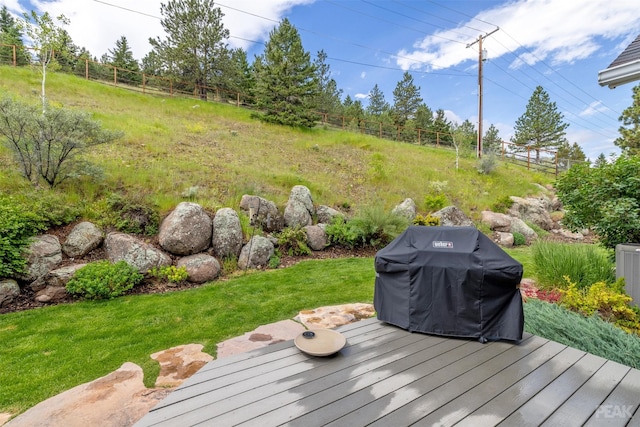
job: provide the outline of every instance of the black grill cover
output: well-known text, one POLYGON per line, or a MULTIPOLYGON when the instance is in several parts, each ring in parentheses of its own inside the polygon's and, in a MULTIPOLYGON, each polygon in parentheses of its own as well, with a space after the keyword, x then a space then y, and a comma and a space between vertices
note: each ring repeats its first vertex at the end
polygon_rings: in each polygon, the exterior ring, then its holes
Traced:
POLYGON ((523 267, 489 238, 473 227, 443 227, 411 226, 383 249, 377 252, 375 259, 376 278, 375 283, 374 304, 378 319, 411 331, 448 336, 476 338, 482 341, 503 339, 516 341, 522 338, 524 323, 522 301, 518 285, 522 277, 523 267))

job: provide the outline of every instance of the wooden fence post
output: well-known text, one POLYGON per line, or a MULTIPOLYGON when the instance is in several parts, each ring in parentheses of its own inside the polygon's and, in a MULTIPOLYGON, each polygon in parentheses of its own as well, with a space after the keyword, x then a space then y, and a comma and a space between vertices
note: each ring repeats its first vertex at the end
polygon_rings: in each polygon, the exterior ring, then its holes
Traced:
POLYGON ((114 85, 117 86, 117 67, 114 66, 113 68, 114 74, 114 85))

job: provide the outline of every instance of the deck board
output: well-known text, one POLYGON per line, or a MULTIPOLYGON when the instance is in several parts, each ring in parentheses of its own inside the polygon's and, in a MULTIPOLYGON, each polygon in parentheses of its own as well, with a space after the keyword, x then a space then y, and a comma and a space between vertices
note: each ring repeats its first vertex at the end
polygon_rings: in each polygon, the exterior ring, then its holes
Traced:
POLYGON ((208 425, 215 426, 241 425, 267 427, 281 425, 298 426, 425 425, 488 426, 499 425, 625 425, 633 413, 631 424, 640 422, 640 371, 528 333, 520 343, 498 341, 482 344, 474 340, 457 339, 409 332, 374 319, 367 319, 338 329, 347 339, 347 344, 338 354, 328 357, 312 357, 301 352, 289 341, 220 360, 210 362, 165 399, 137 423, 135 427, 208 425))

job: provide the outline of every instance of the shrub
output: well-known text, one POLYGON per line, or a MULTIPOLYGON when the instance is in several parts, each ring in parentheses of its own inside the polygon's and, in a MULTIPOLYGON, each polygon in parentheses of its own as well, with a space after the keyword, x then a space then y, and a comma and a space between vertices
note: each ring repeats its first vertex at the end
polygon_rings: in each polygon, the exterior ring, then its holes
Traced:
POLYGON ((624 279, 619 280, 613 284, 609 284, 604 282, 597 282, 586 288, 581 289, 567 277, 565 277, 566 289, 561 291, 562 295, 560 302, 562 306, 587 316, 598 315, 604 320, 614 324, 627 332, 634 333, 640 333, 640 318, 637 313, 631 308, 629 304, 632 298, 624 293, 624 279))
POLYGON ((143 197, 126 197, 120 194, 113 194, 108 196, 106 200, 106 211, 100 222, 102 226, 113 226, 120 231, 125 233, 134 234, 154 235, 158 232, 160 219, 157 208, 153 203, 148 201, 143 197))
POLYGON ((491 210, 494 212, 501 213, 505 213, 510 209, 514 202, 513 201, 510 196, 505 195, 497 200, 496 202, 491 205, 491 210))
POLYGON ((439 226, 440 224, 440 219, 439 217, 435 217, 429 214, 425 215, 425 216, 418 214, 413 220, 413 225, 424 226, 439 226))
POLYGON ((433 181, 429 183, 427 193, 424 198, 423 202, 424 204, 425 210, 432 212, 437 211, 445 207, 448 203, 447 197, 444 193, 444 191, 448 185, 447 181, 433 181))
POLYGON ((281 252, 289 255, 290 256, 302 256, 311 254, 311 250, 306 243, 307 238, 306 231, 300 227, 287 227, 280 232, 276 236, 278 240, 278 247, 281 252))
POLYGON ((102 261, 93 262, 78 270, 67 284, 66 289, 70 294, 80 296, 92 300, 112 299, 121 295, 142 281, 143 275, 138 272, 136 268, 123 261, 112 263, 103 259, 102 261))
POLYGON ((46 219, 33 210, 31 207, 8 196, 0 196, 0 277, 11 277, 16 274, 23 272, 26 262, 25 252, 30 244, 32 237, 46 228, 46 219))
POLYGON ((281 262, 280 256, 277 254, 273 254, 275 255, 271 256, 268 262, 268 267, 272 269, 275 269, 279 267, 281 262))
POLYGON ((479 173, 488 175, 495 170, 498 164, 496 155, 492 153, 487 153, 478 160, 477 165, 477 169, 479 173))
POLYGON ((404 217, 386 211, 380 207, 369 207, 363 209, 359 215, 348 221, 339 216, 334 218, 331 224, 327 227, 326 231, 331 244, 346 246, 350 248, 361 246, 370 246, 375 248, 382 247, 391 241, 407 228, 409 221, 404 217))
POLYGON ((565 276, 575 283, 578 288, 584 288, 598 282, 613 283, 615 279, 615 271, 608 252, 602 248, 594 245, 580 244, 568 244, 544 241, 538 241, 532 247, 532 253, 539 283, 548 287, 561 287, 566 285, 565 276))
POLYGON ((238 270, 238 258, 232 256, 228 256, 228 257, 223 258, 221 264, 221 269, 222 275, 229 275, 237 270, 238 270))
POLYGON ((518 232, 514 232, 512 233, 514 240, 514 246, 521 246, 526 245, 526 238, 522 233, 518 232))
POLYGON ((154 267, 149 270, 148 274, 153 277, 160 279, 165 279, 172 283, 181 283, 185 282, 188 278, 188 273, 186 267, 182 266, 178 267, 173 265, 168 265, 170 266, 154 267))

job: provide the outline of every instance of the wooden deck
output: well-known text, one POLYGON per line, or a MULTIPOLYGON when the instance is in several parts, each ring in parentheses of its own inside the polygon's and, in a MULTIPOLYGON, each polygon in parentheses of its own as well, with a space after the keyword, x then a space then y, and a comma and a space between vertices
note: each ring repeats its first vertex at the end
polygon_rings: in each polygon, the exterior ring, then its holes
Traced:
POLYGON ((439 425, 485 426, 502 425, 517 426, 640 425, 640 371, 528 333, 519 344, 504 342, 482 343, 409 332, 371 318, 337 329, 347 337, 347 344, 338 354, 328 357, 312 357, 300 352, 291 341, 208 363, 134 426, 254 426, 267 427, 280 425, 303 426, 428 426, 439 425))

